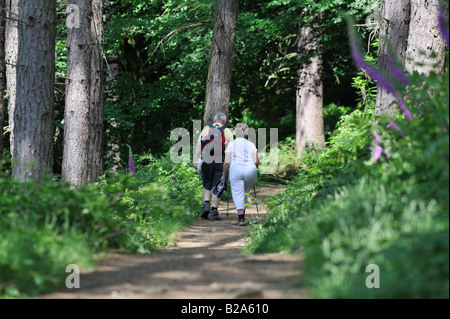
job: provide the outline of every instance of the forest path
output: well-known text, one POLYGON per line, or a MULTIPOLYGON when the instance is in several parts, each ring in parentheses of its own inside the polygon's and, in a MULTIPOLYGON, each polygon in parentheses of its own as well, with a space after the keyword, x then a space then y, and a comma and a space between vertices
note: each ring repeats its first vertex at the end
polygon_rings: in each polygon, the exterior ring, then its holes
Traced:
MULTIPOLYGON (((81 270, 80 289, 64 289, 58 292, 37 297, 41 298, 73 298, 104 299, 109 298, 190 299, 235 299, 239 298, 300 299, 307 298, 306 289, 300 285, 302 276, 302 254, 242 254, 241 250, 245 246, 248 226, 236 226, 237 216, 231 198, 229 204, 229 217, 226 216, 227 202, 223 200, 219 209, 222 221, 212 221, 200 219, 184 231, 180 232, 176 243, 165 248, 161 253, 143 254, 106 254, 95 271, 87 272, 81 270)), ((261 185, 257 190, 258 213, 254 202, 246 211, 246 219, 251 222, 263 218, 267 211, 261 200, 284 189, 280 186, 272 185, 261 185)))

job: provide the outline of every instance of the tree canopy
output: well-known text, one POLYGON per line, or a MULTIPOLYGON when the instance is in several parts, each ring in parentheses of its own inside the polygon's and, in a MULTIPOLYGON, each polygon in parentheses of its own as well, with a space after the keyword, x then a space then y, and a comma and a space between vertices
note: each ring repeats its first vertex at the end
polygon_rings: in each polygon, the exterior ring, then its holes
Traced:
MULTIPOLYGON (((120 134, 120 140, 134 145, 137 152, 153 151, 157 153, 166 152, 169 146, 167 136, 174 127, 190 127, 192 119, 202 119, 205 100, 205 88, 209 59, 209 50, 211 42, 214 5, 213 1, 148 1, 129 0, 125 1, 108 1, 106 5, 105 47, 107 56, 119 56, 120 71, 114 93, 120 97, 117 103, 105 103, 105 117, 119 122, 119 127, 111 128, 111 134, 120 134)), ((297 70, 302 63, 298 55, 296 46, 299 26, 307 22, 312 12, 323 12, 323 36, 319 40, 324 42, 324 63, 325 107, 330 104, 355 108, 357 97, 351 87, 352 78, 356 75, 356 70, 351 61, 347 42, 343 40, 347 32, 341 13, 349 12, 362 24, 374 10, 376 1, 310 1, 290 0, 286 1, 241 1, 239 7, 230 108, 230 121, 235 124, 242 119, 255 127, 278 127, 282 138, 295 134, 295 95, 297 70)), ((326 128, 331 131, 337 119, 331 116, 326 119, 326 128)))

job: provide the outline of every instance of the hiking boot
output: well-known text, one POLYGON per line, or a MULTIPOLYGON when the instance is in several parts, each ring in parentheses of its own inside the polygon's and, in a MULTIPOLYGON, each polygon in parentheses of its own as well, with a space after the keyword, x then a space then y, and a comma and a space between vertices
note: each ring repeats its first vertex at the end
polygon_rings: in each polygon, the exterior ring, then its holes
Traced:
POLYGON ((244 226, 246 225, 245 221, 245 217, 244 216, 240 217, 242 216, 238 216, 238 221, 237 225, 240 226, 244 226))
POLYGON ((201 214, 201 218, 206 219, 208 219, 208 216, 210 212, 210 207, 209 203, 204 203, 203 213, 201 214))
POLYGON ((219 220, 223 219, 219 216, 219 212, 217 210, 213 210, 209 215, 208 219, 212 221, 219 220))

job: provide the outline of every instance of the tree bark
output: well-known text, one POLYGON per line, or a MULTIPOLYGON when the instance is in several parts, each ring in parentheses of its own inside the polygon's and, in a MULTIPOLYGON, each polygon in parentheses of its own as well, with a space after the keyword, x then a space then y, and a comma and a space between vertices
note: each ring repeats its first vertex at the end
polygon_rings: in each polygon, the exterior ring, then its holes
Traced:
POLYGON ((407 57, 405 64, 406 70, 410 73, 416 71, 421 74, 429 75, 431 71, 441 73, 444 71, 445 59, 445 43, 440 33, 438 21, 439 0, 411 0, 411 13, 410 30, 408 38, 408 45, 406 53, 407 57), (433 51, 436 55, 435 59, 430 56, 433 51))
POLYGON ((296 139, 297 155, 300 155, 308 147, 312 149, 324 148, 325 142, 323 116, 323 86, 321 77, 322 73, 321 44, 316 40, 320 35, 317 23, 311 26, 300 27, 300 31, 298 45, 298 52, 305 58, 305 62, 302 67, 298 72, 298 86, 296 94, 296 139))
POLYGON ((215 7, 215 11, 214 26, 211 47, 211 51, 206 91, 206 98, 204 119, 205 123, 211 123, 215 114, 222 111, 228 118, 231 87, 232 74, 234 59, 234 50, 239 0, 216 0, 215 7))
MULTIPOLYGON (((438 12, 439 0, 384 0, 381 4, 380 36, 378 56, 378 65, 381 70, 388 70, 387 63, 388 48, 386 40, 382 37, 387 37, 391 42, 397 56, 398 61, 403 64, 406 71, 411 74, 415 71, 427 75, 433 70, 439 73, 444 72, 445 58, 445 43, 440 34, 438 23, 438 12), (436 54, 435 58, 429 57, 432 52, 436 54)), ((377 115, 386 115, 391 116, 397 113, 397 108, 395 103, 396 99, 379 87, 377 92, 376 111, 377 115)))
POLYGON ((17 85, 16 106, 14 112, 14 136, 13 177, 20 180, 35 179, 41 179, 52 172, 53 155, 54 119, 53 114, 54 96, 55 60, 56 14, 56 0, 34 0, 32 1, 20 1, 18 33, 19 39, 17 65, 17 85))
MULTIPOLYGON (((380 17, 379 38, 380 38, 378 52, 378 66, 380 70, 387 70, 388 68, 387 58, 389 54, 389 47, 385 37, 389 39, 392 45, 392 49, 396 55, 398 62, 404 65, 406 57, 407 41, 409 33, 411 8, 410 0, 386 0, 381 3, 380 17)), ((388 115, 392 116, 395 112, 395 108, 390 105, 397 100, 391 93, 387 93, 384 89, 378 86, 376 105, 376 115, 388 115)))
POLYGON ((91 33, 92 9, 92 1, 86 0, 70 0, 69 3, 79 7, 79 15, 80 27, 68 28, 67 42, 68 46, 67 53, 67 65, 66 100, 64 123, 64 145, 62 167, 62 180, 72 185, 78 186, 84 184, 88 178, 89 144, 90 132, 89 134, 90 120, 89 122, 91 101, 90 97, 92 76, 91 69, 92 46, 91 33))
POLYGON ((3 153, 3 133, 4 111, 4 102, 5 80, 5 72, 6 68, 5 61, 5 37, 6 13, 5 0, 0 0, 0 95, 0 154, 0 160, 2 159, 3 153))
POLYGON ((12 157, 14 153, 14 112, 16 101, 16 70, 18 51, 18 30, 19 8, 19 0, 6 0, 6 13, 7 19, 5 29, 5 51, 6 73, 7 90, 6 95, 8 102, 8 125, 10 140, 10 153, 12 157))
POLYGON ((103 0, 92 0, 93 9, 92 24, 91 28, 92 42, 91 77, 91 93, 90 116, 90 127, 89 150, 90 155, 88 177, 89 181, 96 181, 103 173, 103 82, 104 84, 103 51, 104 44, 103 35, 103 0))

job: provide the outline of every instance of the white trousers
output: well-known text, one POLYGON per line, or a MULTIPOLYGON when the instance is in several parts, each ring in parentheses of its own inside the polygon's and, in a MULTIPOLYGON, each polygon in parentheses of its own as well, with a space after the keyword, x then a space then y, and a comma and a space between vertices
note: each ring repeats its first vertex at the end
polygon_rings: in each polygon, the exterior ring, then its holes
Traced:
POLYGON ((253 162, 249 162, 245 163, 231 163, 230 168, 230 182, 232 193, 233 201, 237 210, 242 210, 246 208, 245 206, 248 202, 246 194, 249 193, 257 178, 257 168, 253 162))

